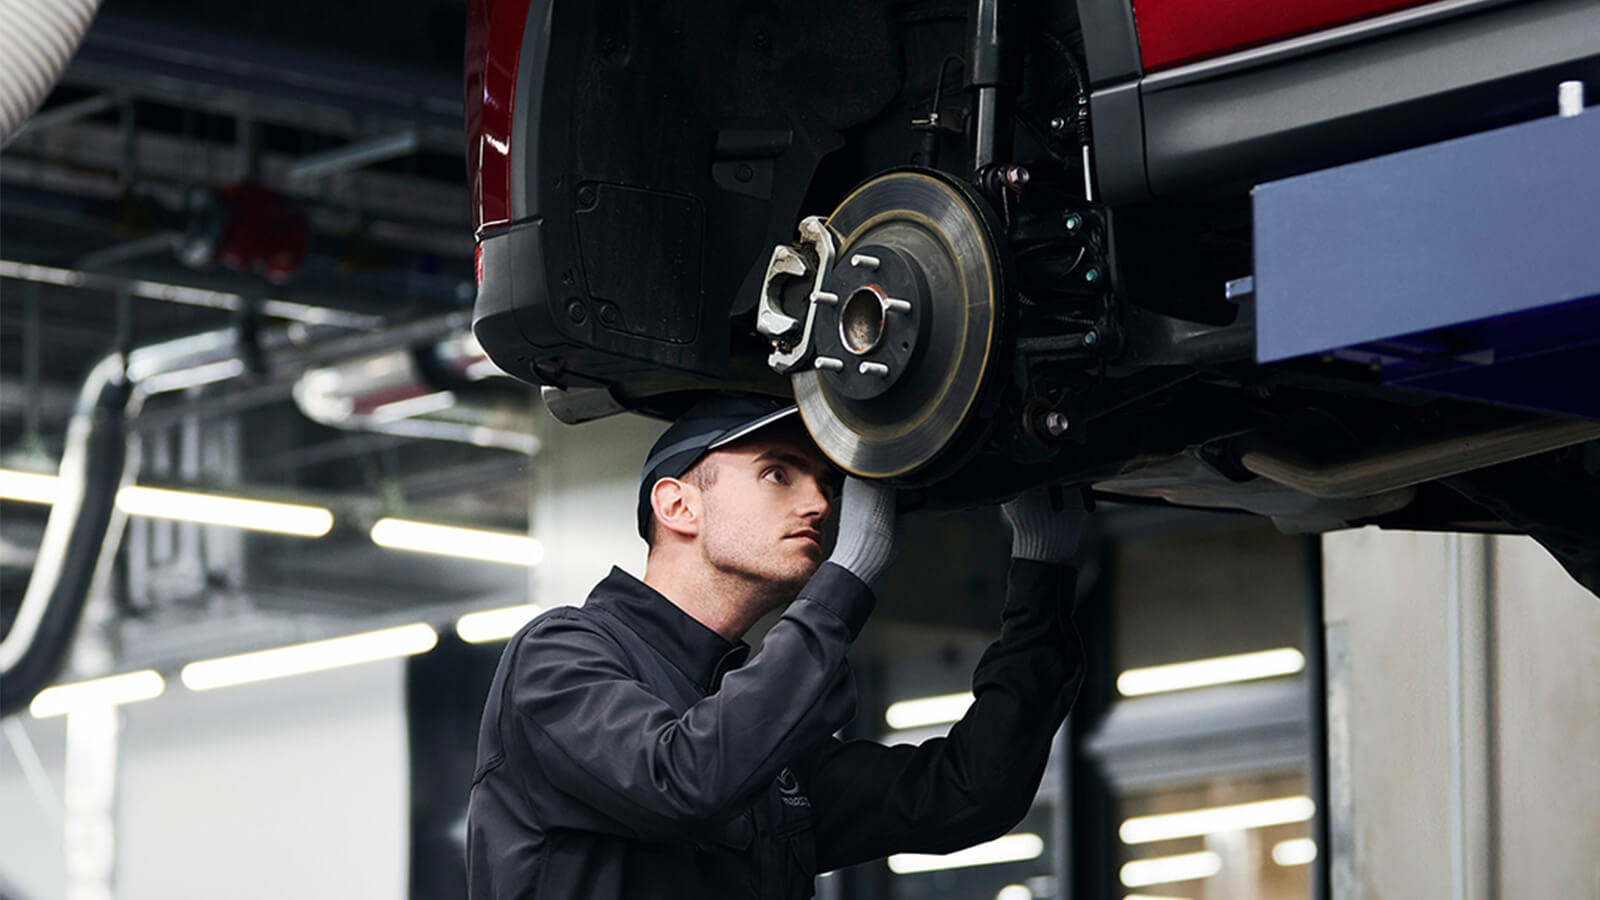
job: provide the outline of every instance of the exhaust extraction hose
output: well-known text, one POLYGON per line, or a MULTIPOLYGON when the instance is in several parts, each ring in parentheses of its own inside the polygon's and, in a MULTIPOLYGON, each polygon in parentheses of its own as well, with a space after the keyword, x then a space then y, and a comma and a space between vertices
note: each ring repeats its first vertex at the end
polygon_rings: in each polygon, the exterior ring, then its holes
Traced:
POLYGON ((42 102, 63 73, 82 40, 99 5, 99 0, 0 0, 0 147, 7 145, 42 102))

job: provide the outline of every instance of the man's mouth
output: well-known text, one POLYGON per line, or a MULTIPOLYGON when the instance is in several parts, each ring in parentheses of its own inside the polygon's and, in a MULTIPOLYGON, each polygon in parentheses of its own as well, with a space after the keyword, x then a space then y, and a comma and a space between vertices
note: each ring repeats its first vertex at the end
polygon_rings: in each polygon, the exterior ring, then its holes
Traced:
POLYGON ((800 538, 808 541, 820 549, 821 543, 821 536, 819 532, 811 530, 805 530, 788 535, 789 538, 800 538))

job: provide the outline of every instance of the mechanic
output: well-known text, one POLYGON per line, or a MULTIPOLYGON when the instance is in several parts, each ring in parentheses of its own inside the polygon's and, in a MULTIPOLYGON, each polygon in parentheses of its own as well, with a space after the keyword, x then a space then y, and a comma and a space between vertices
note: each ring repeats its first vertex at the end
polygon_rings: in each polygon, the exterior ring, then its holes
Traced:
POLYGON ((869 585, 892 558, 895 524, 893 489, 853 478, 844 481, 836 547, 824 562, 820 532, 835 500, 835 476, 790 407, 763 398, 724 394, 701 402, 666 430, 649 453, 640 486, 637 524, 651 546, 643 582, 615 567, 580 607, 554 608, 523 627, 503 652, 485 707, 467 821, 469 896, 474 900, 521 898, 802 898, 812 896, 815 874, 903 852, 946 853, 1001 836, 1022 819, 1037 791, 1053 736, 1069 710, 1082 676, 1082 648, 1070 618, 1075 573, 1069 566, 1083 521, 1082 500, 1037 488, 1003 505, 1015 541, 1000 638, 985 651, 972 678, 975 701, 949 734, 914 747, 833 738, 855 715, 855 691, 844 656, 876 603, 869 585), (741 638, 762 615, 788 605, 753 657, 741 638))

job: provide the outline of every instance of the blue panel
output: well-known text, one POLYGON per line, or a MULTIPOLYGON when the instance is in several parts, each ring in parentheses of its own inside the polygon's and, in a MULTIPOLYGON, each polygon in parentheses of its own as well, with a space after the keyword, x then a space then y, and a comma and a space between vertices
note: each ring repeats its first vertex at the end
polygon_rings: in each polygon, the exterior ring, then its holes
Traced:
MULTIPOLYGON (((1254 193, 1257 359, 1266 362, 1356 347, 1487 320, 1504 323, 1532 310, 1600 296, 1600 108, 1573 118, 1541 120, 1258 186, 1254 193)), ((1545 341, 1558 346, 1596 320, 1594 305, 1567 305, 1567 318, 1534 316, 1551 332, 1541 337, 1518 339, 1517 359, 1532 359, 1545 341)), ((1429 347, 1423 339, 1400 356, 1463 360, 1493 367, 1497 328, 1479 328, 1478 344, 1429 347)), ((1600 357, 1582 340, 1566 342, 1571 360, 1555 368, 1571 377, 1600 378, 1600 357)), ((1478 386, 1469 395, 1492 401, 1494 379, 1480 372, 1459 379, 1478 386)), ((1455 378, 1438 371, 1440 387, 1455 378)), ((1409 381, 1418 371, 1392 378, 1409 381)))

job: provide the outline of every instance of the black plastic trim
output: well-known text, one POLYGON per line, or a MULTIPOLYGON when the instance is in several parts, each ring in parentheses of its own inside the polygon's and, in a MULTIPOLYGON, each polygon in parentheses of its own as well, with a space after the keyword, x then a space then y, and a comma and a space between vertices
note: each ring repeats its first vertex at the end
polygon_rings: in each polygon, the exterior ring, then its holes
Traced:
MULTIPOLYGON (((1319 52, 1239 71, 1223 68, 1216 77, 1150 78, 1143 83, 1145 169, 1150 193, 1161 197, 1199 190, 1225 190, 1552 114, 1557 82, 1569 78, 1600 80, 1600 0, 1530 2, 1497 5, 1473 15, 1441 10, 1442 21, 1319 52)), ((1115 203, 1143 199, 1131 182, 1104 183, 1104 200, 1115 203)), ((1101 166, 1116 151, 1096 140, 1101 166)))
POLYGON ((1083 41, 1089 80, 1093 87, 1134 79, 1144 74, 1132 6, 1130 0, 1075 0, 1083 41))

